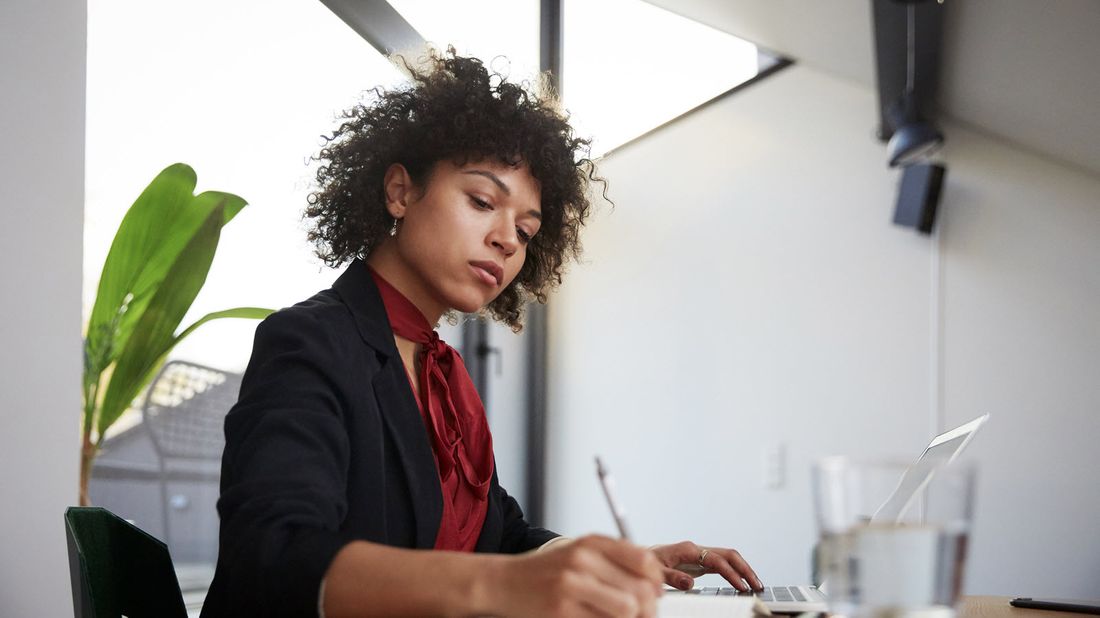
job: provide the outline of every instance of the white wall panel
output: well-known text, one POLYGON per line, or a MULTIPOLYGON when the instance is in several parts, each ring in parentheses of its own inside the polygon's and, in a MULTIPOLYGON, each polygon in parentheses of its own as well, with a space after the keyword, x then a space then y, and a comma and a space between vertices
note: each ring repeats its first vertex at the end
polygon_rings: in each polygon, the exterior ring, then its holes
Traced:
POLYGON ((1100 179, 1015 149, 960 127, 949 127, 948 205, 941 230, 944 242, 942 290, 944 313, 944 397, 946 422, 959 423, 981 412, 994 415, 968 454, 981 465, 970 589, 984 593, 1091 598, 1100 590, 1100 376, 1100 179))
POLYGON ((77 500, 81 373, 81 281, 84 186, 84 129, 86 2, 70 0, 45 3, 18 1, 0 3, 0 126, 0 186, 5 187, 0 203, 0 326, 4 351, 0 362, 0 483, 3 493, 0 528, 0 615, 7 617, 72 615, 63 511, 77 500))

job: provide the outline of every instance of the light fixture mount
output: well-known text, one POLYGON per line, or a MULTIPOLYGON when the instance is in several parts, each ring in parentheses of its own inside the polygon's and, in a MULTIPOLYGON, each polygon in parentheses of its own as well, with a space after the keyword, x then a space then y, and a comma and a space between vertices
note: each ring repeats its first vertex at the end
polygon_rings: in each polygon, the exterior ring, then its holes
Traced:
POLYGON ((921 116, 916 90, 916 4, 921 0, 908 0, 906 8, 906 78, 904 91, 886 112, 886 116, 894 130, 887 146, 888 163, 890 167, 905 166, 924 160, 941 147, 944 141, 944 136, 935 126, 921 116))

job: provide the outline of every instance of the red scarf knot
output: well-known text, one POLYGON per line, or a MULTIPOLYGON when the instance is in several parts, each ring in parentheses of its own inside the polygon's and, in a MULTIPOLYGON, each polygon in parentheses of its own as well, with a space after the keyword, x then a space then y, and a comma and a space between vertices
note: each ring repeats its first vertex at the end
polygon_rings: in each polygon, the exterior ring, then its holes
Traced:
POLYGON ((476 545, 487 510, 487 497, 494 469, 492 441, 483 405, 460 355, 454 348, 443 342, 417 307, 371 268, 371 274, 378 288, 393 331, 396 335, 421 345, 419 380, 422 394, 414 392, 428 431, 439 475, 444 507, 435 549, 472 551, 476 545))

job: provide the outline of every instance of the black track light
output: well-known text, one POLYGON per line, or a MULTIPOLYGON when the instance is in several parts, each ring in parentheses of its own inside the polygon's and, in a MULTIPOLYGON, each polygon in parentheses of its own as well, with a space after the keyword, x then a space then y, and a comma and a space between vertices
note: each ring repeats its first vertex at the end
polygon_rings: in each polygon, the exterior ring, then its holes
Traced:
POLYGON ((918 162, 929 156, 944 143, 944 135, 930 123, 921 117, 914 92, 915 70, 915 2, 909 2, 907 9, 907 72, 906 89, 889 115, 895 130, 887 146, 888 163, 890 167, 905 166, 918 162))

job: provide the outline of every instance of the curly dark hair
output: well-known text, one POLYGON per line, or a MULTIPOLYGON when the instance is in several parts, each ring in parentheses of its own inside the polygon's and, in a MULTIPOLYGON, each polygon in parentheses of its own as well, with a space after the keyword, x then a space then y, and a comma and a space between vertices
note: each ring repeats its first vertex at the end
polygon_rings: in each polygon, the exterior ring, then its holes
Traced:
POLYGON ((307 236, 315 246, 317 256, 333 268, 357 257, 365 258, 386 236, 394 220, 385 207, 384 174, 392 163, 403 163, 415 183, 423 189, 436 162, 450 159, 457 164, 493 158, 507 165, 526 164, 541 190, 542 225, 527 247, 526 261, 515 279, 488 306, 489 314, 519 332, 524 303, 531 299, 545 303, 548 292, 561 283, 565 262, 580 256, 579 232, 592 208, 587 194, 590 180, 602 183, 606 199, 606 181, 597 176, 589 152, 590 139, 577 138, 554 97, 529 93, 527 84, 510 83, 499 72, 490 73, 479 59, 458 56, 452 47, 444 54, 430 50, 423 68, 404 64, 413 79, 407 87, 387 91, 377 87, 369 92, 371 100, 343 112, 340 126, 330 135, 314 160, 322 163, 316 173, 317 190, 309 194, 305 216, 314 220, 307 236))

